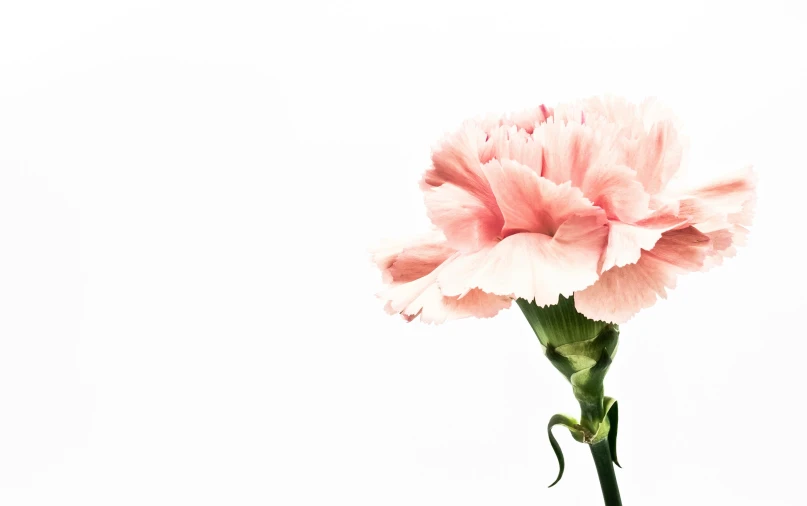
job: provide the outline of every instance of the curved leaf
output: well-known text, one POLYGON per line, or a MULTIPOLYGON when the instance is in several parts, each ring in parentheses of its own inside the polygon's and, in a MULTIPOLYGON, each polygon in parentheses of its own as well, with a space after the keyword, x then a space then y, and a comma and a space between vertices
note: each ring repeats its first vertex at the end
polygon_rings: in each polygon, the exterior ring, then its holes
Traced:
POLYGON ((565 462, 561 448, 552 432, 552 428, 556 425, 562 425, 568 428, 575 439, 582 440, 583 434, 579 427, 577 421, 573 418, 560 414, 556 414, 551 417, 547 429, 550 443, 558 460, 559 466, 559 472, 557 477, 553 483, 548 487, 550 488, 559 482, 563 475, 565 467, 565 462))

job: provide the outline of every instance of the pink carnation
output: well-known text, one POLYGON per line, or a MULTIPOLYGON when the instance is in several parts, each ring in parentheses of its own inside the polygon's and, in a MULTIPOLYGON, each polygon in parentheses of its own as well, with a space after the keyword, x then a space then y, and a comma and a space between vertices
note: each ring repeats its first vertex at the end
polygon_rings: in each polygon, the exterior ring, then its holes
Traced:
POLYGON ((747 232, 754 200, 755 180, 750 169, 712 184, 683 192, 668 189, 681 164, 683 148, 674 117, 654 101, 636 105, 618 98, 592 98, 552 109, 544 107, 498 119, 469 120, 433 150, 432 164, 421 180, 428 216, 438 230, 409 242, 392 244, 378 250, 373 256, 389 287, 380 294, 389 312, 437 323, 466 316, 489 317, 509 306, 513 298, 522 298, 542 306, 557 303, 560 295, 574 297, 577 310, 591 319, 623 323, 675 286, 678 274, 703 270, 734 254, 747 232))

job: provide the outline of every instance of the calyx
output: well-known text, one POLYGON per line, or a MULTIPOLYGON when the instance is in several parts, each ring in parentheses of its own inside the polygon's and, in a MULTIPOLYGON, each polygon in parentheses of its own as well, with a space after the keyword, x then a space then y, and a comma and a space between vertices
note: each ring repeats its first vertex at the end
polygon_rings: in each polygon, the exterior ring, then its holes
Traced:
POLYGON ((603 381, 617 351, 619 332, 618 326, 607 322, 591 320, 576 311, 573 296, 568 298, 560 296, 557 304, 542 307, 524 299, 516 299, 519 305, 541 344, 546 356, 556 369, 562 373, 571 384, 573 393, 581 407, 580 421, 567 415, 559 414, 552 416, 547 428, 550 442, 559 462, 560 472, 552 486, 561 479, 564 469, 564 458, 559 445, 552 432, 554 425, 562 425, 568 428, 576 441, 592 445, 607 440, 614 463, 619 466, 616 455, 616 443, 618 420, 618 401, 604 395, 603 381))

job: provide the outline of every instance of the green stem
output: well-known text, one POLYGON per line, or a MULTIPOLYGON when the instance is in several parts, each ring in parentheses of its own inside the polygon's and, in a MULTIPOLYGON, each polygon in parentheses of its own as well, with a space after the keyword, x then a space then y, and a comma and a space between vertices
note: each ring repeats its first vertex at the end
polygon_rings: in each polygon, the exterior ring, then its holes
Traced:
POLYGON ((614 470, 608 439, 604 439, 596 443, 590 445, 591 452, 596 466, 604 499, 605 506, 622 506, 622 504, 614 470))
POLYGON ((581 425, 592 435, 596 434, 602 421, 605 417, 604 409, 603 396, 601 392, 594 396, 583 397, 578 390, 575 393, 581 409, 581 425))

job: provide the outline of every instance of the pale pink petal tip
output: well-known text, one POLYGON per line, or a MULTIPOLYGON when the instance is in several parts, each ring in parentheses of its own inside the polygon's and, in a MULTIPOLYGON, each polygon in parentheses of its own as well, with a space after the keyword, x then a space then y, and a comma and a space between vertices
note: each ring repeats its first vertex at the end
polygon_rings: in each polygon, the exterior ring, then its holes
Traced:
POLYGON ((424 323, 442 323, 448 320, 469 317, 485 318, 495 316, 500 310, 508 308, 512 302, 511 298, 493 295, 477 290, 472 291, 462 297, 443 295, 436 281, 438 273, 457 255, 456 251, 446 245, 445 239, 437 231, 417 238, 407 243, 397 242, 389 242, 374 252, 373 259, 382 271, 382 276, 388 287, 377 295, 385 302, 384 309, 391 314, 399 314, 408 322, 419 316, 424 323))
POLYGON ((723 259, 733 257, 737 252, 737 247, 745 244, 748 234, 747 227, 752 224, 756 201, 756 191, 757 175, 750 166, 735 174, 700 188, 694 191, 694 206, 697 210, 696 216, 702 221, 695 226, 711 238, 712 246, 702 270, 707 270, 722 263, 723 259))

